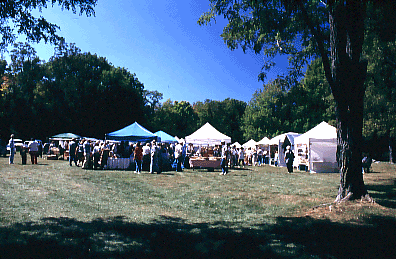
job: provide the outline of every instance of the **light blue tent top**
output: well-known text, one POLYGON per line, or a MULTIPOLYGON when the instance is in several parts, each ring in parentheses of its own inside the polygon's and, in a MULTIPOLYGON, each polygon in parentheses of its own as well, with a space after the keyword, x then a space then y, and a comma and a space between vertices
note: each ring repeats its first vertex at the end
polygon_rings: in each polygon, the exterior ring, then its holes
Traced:
POLYGON ((50 140, 70 140, 74 138, 76 139, 80 139, 82 137, 78 135, 73 133, 60 133, 62 134, 58 134, 51 137, 50 140))
POLYGON ((159 139, 157 140, 160 142, 165 142, 169 143, 178 142, 176 138, 170 135, 163 131, 158 131, 154 133, 159 139))
POLYGON ((126 127, 116 131, 106 134, 106 139, 111 140, 129 141, 134 142, 147 142, 152 140, 157 139, 157 136, 136 122, 134 122, 134 123, 126 127))

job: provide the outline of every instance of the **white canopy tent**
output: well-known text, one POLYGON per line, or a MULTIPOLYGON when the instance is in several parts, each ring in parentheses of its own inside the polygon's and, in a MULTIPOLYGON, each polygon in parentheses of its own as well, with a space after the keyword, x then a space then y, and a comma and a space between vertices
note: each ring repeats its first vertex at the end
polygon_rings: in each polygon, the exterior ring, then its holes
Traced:
POLYGON ((313 173, 326 172, 338 172, 339 169, 336 158, 337 146, 337 135, 336 128, 325 122, 322 122, 318 125, 295 139, 295 145, 294 150, 296 159, 294 161, 294 166, 301 167, 299 166, 304 166, 309 169, 309 171, 313 173))
POLYGON ((210 145, 208 146, 220 145, 223 140, 226 143, 231 143, 231 138, 220 132, 216 129, 211 125, 211 124, 207 123, 190 135, 185 137, 185 139, 186 143, 190 143, 198 145, 210 145))
POLYGON ((288 144, 291 144, 291 148, 293 149, 294 139, 299 136, 301 135, 301 134, 293 132, 287 132, 289 133, 284 133, 274 137, 268 142, 269 146, 269 151, 271 159, 273 159, 275 151, 279 152, 278 153, 278 166, 284 167, 286 166, 284 156, 284 150, 285 152, 283 145, 286 141, 291 142, 288 144))
POLYGON ((254 148, 257 144, 257 142, 252 139, 250 139, 250 140, 243 144, 242 147, 245 149, 251 147, 249 148, 254 148))
POLYGON ((231 144, 231 146, 235 146, 236 148, 240 148, 243 146, 238 142, 234 142, 236 143, 231 144))
POLYGON ((267 137, 265 137, 258 142, 256 143, 259 145, 269 145, 270 141, 271 140, 267 137))

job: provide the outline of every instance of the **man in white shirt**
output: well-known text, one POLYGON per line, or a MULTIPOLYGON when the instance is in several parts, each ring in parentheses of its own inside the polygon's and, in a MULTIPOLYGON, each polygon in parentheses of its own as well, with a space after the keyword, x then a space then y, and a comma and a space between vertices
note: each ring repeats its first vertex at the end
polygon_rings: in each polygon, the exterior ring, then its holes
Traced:
POLYGON ((31 163, 33 164, 37 164, 37 160, 39 148, 39 146, 38 142, 32 139, 29 144, 29 153, 31 157, 31 163))

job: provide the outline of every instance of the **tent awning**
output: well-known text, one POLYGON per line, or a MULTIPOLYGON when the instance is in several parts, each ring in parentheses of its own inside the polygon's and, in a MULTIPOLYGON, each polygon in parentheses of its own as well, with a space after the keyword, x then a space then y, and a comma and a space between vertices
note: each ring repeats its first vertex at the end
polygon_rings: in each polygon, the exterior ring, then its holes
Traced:
POLYGON ((308 143, 309 139, 313 138, 318 139, 337 139, 337 132, 336 128, 323 121, 319 124, 310 130, 296 138, 294 140, 295 143, 308 143))
POLYGON ((223 141, 226 143, 231 143, 231 138, 215 129, 211 124, 207 123, 206 124, 192 134, 188 136, 185 137, 186 143, 189 143, 201 145, 220 145, 223 141))
POLYGON ((73 133, 60 133, 62 134, 58 134, 53 136, 48 139, 51 140, 70 140, 74 138, 76 139, 80 139, 82 137, 78 135, 73 133))
POLYGON ((158 141, 163 142, 171 143, 176 142, 178 142, 178 140, 174 137, 170 135, 163 131, 158 131, 153 134, 155 135, 159 138, 158 141))
POLYGON ((247 148, 251 147, 251 148, 256 146, 257 144, 257 142, 252 139, 250 139, 250 140, 242 145, 242 147, 247 148))
POLYGON ((262 145, 269 145, 270 141, 270 139, 266 137, 265 137, 258 142, 257 143, 257 144, 262 145))
POLYGON ((150 141, 154 139, 157 139, 157 136, 152 133, 136 122, 126 127, 116 131, 106 134, 106 139, 113 140, 120 140, 136 142, 145 142, 150 141))

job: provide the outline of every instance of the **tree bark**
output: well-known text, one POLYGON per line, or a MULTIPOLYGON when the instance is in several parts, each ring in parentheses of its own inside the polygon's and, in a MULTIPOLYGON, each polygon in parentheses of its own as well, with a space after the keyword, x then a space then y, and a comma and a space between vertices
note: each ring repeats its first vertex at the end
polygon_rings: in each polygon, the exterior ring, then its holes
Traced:
POLYGON ((336 201, 355 199, 359 199, 363 197, 367 197, 367 190, 364 184, 362 170, 362 148, 363 108, 365 88, 364 84, 367 73, 367 62, 361 59, 362 49, 364 38, 364 23, 366 7, 363 2, 353 1, 334 1, 329 7, 330 13, 329 17, 330 29, 330 42, 331 54, 330 52, 332 78, 330 84, 336 105, 337 135, 338 142, 337 151, 337 160, 340 167, 340 185, 336 201))

